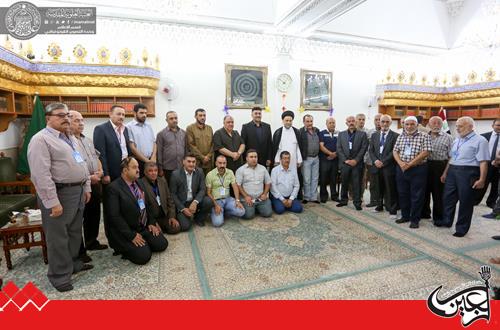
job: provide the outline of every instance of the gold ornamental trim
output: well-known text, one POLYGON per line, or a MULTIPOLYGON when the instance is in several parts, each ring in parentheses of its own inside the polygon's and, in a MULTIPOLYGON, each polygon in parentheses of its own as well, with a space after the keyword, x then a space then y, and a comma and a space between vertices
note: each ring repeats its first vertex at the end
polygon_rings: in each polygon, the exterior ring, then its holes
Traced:
MULTIPOLYGON (((3 81, 10 81, 12 82, 2 86, 18 92, 26 93, 26 88, 34 87, 47 88, 84 87, 87 89, 92 87, 121 88, 131 88, 148 89, 147 95, 155 92, 158 88, 159 80, 156 78, 133 76, 74 74, 46 73, 30 72, 15 66, 10 63, 0 60, 0 78, 3 81)), ((117 90, 113 90, 112 95, 117 94, 117 90)))
POLYGON ((456 106, 479 105, 495 103, 500 103, 500 88, 493 89, 481 90, 457 93, 442 94, 434 93, 410 92, 402 91, 385 91, 382 98, 378 104, 385 105, 399 105, 422 106, 456 106))

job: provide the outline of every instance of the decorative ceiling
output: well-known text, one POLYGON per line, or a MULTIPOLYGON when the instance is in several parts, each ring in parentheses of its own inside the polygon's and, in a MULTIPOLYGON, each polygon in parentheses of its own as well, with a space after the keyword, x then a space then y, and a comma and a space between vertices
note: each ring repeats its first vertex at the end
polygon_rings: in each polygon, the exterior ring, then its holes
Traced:
POLYGON ((251 0, 127 0, 115 1, 93 0, 48 0, 33 2, 38 6, 96 6, 98 18, 116 19, 160 23, 174 23, 187 25, 204 26, 266 34, 279 34, 317 40, 429 53, 437 53, 466 46, 494 49, 500 47, 500 0, 251 0))

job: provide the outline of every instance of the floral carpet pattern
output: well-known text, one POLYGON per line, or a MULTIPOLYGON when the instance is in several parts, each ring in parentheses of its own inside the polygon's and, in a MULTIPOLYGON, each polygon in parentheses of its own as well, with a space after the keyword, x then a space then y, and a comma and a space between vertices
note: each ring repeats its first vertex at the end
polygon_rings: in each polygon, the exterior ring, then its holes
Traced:
MULTIPOLYGON (((113 257, 110 250, 90 252, 95 269, 73 275, 74 291, 60 293, 52 288, 46 277, 47 267, 43 262, 40 248, 12 252, 13 269, 7 271, 4 260, 0 264, 0 275, 6 284, 10 279, 20 287, 32 280, 50 299, 425 299, 433 289, 442 284, 447 291, 466 282, 479 279, 477 273, 481 265, 488 264, 489 257, 500 257, 500 242, 492 240, 490 236, 500 234, 500 221, 482 219, 480 215, 489 212, 486 207, 480 206, 475 209, 473 223, 469 234, 463 238, 452 237, 453 228, 435 228, 429 220, 422 220, 419 230, 410 229, 407 224, 395 224, 386 213, 375 213, 365 207, 360 213, 351 207, 336 208, 334 202, 318 205, 307 205, 303 214, 290 214, 250 220, 227 219, 222 228, 213 228, 209 223, 204 227, 194 227, 190 232, 168 237, 169 247, 165 252, 155 254, 147 265, 137 266, 119 257, 113 257)), ((492 271, 492 285, 500 285, 500 267, 490 264, 492 271)), ((105 243, 105 237, 101 233, 100 241, 105 243)))

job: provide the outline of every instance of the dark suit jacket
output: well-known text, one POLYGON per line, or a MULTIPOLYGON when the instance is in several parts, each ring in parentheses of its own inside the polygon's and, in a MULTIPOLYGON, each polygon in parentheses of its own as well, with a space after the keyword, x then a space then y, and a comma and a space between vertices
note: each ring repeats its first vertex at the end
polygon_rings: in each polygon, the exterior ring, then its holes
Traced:
POLYGON ((159 219, 162 210, 167 219, 174 218, 176 217, 175 205, 172 197, 167 183, 164 177, 157 177, 157 184, 160 196, 161 207, 157 202, 156 195, 153 190, 153 186, 147 178, 143 176, 140 180, 143 184, 145 188, 145 194, 146 204, 151 215, 155 219, 159 219))
MULTIPOLYGON (((120 177, 113 181, 108 187, 106 192, 107 196, 107 220, 108 224, 107 233, 109 243, 112 248, 120 252, 126 249, 126 244, 132 241, 137 233, 141 231, 139 220, 140 216, 140 209, 136 199, 125 181, 120 177)), ((146 204, 147 220, 147 225, 151 225, 156 224, 156 220, 151 216, 150 211, 146 204)), ((137 183, 144 192, 144 186, 139 179, 137 183)))
MULTIPOLYGON (((300 139, 299 145, 302 145, 301 149, 300 147, 302 159, 305 160, 307 157, 308 140, 307 136, 307 132, 305 128, 306 127, 303 127, 299 129, 300 139)), ((318 128, 314 127, 313 126, 313 130, 318 136, 318 146, 319 144, 319 136, 320 132, 318 128)))
MULTIPOLYGON (((274 132, 272 142, 273 142, 272 155, 273 162, 279 149, 279 147, 281 140, 282 135, 283 127, 281 127, 274 132)), ((303 154, 303 148, 301 140, 300 135, 299 129, 292 127, 294 131, 299 147, 301 154, 303 154)))
POLYGON ((485 133, 481 134, 481 136, 485 137, 488 142, 489 142, 490 139, 492 135, 493 131, 492 131, 485 133))
POLYGON ((348 130, 339 133, 337 140, 337 153, 339 160, 339 166, 345 166, 345 160, 356 160, 358 165, 363 164, 364 156, 368 147, 368 139, 366 134, 364 131, 356 130, 354 133, 352 150, 349 150, 349 141, 348 130))
MULTIPOLYGON (((94 146, 100 153, 99 159, 101 160, 104 177, 109 175, 112 181, 121 176, 121 170, 120 165, 122 158, 120 144, 112 125, 110 121, 108 121, 95 127, 93 136, 94 146)), ((128 154, 132 155, 129 145, 130 142, 127 128, 125 128, 123 133, 127 147, 128 154)))
MULTIPOLYGON (((185 204, 187 200, 187 178, 183 167, 172 172, 170 179, 170 191, 176 207, 178 212, 185 208, 185 204)), ((192 182, 192 191, 193 199, 200 203, 202 202, 206 192, 204 173, 200 168, 196 168, 193 175, 192 182)))
MULTIPOLYGON (((396 141, 399 134, 391 130, 387 134, 382 154, 380 154, 380 144, 381 132, 377 131, 371 135, 368 153, 373 163, 377 160, 380 160, 383 164, 382 170, 395 171, 395 166, 396 164, 393 155, 393 149, 396 141)), ((371 166, 370 169, 372 173, 377 173, 380 169, 375 166, 371 166)))
MULTIPOLYGON (((260 165, 266 166, 266 161, 268 160, 273 161, 272 154, 272 137, 270 125, 261 121, 262 138, 259 140, 256 132, 257 130, 255 123, 252 121, 247 123, 242 126, 241 135, 245 145, 245 150, 254 149, 258 152, 258 161, 260 165)), ((246 151, 243 157, 246 158, 246 151)))

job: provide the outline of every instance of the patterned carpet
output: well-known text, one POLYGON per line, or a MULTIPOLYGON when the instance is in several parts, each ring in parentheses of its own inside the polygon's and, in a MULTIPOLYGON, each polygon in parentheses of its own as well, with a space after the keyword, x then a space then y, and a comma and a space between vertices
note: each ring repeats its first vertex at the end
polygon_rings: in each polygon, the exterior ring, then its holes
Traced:
MULTIPOLYGON (((169 247, 164 253, 154 254, 150 263, 144 266, 137 266, 112 255, 110 250, 90 252, 95 269, 74 276, 74 290, 63 295, 51 287, 46 277, 47 266, 43 264, 41 249, 35 248, 30 251, 18 250, 13 253, 14 270, 8 272, 3 261, 0 266, 0 275, 5 281, 13 280, 20 287, 32 280, 51 299, 425 299, 434 288, 440 285, 449 290, 466 282, 479 279, 477 273, 481 265, 486 264, 491 256, 500 257, 500 242, 492 240, 490 236, 500 233, 500 221, 482 219, 480 215, 490 210, 481 206, 476 208, 472 228, 465 238, 454 238, 452 229, 433 227, 430 220, 422 220, 420 229, 410 230, 407 224, 397 225, 384 213, 374 213, 369 208, 359 212, 350 207, 336 208, 333 202, 320 205, 307 205, 305 212, 299 215, 287 214, 266 219, 258 218, 249 221, 229 219, 222 228, 214 228, 210 225, 194 228, 188 233, 168 237, 169 247)), ((492 284, 500 285, 500 267, 492 265, 492 284)))

